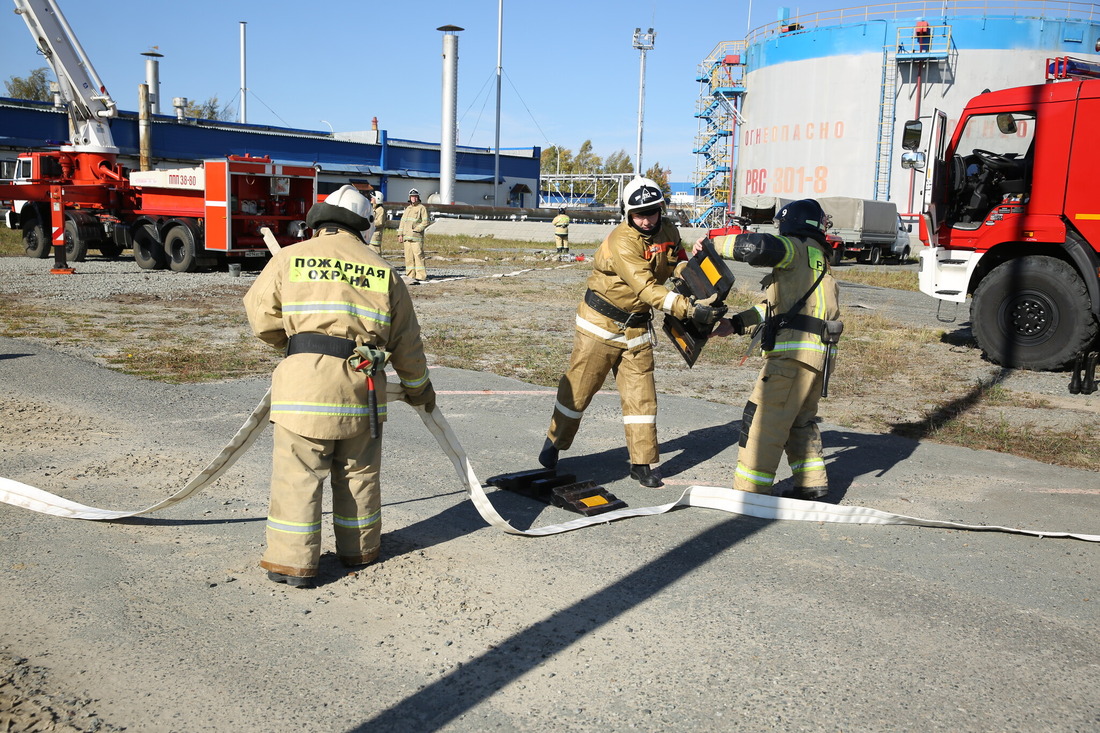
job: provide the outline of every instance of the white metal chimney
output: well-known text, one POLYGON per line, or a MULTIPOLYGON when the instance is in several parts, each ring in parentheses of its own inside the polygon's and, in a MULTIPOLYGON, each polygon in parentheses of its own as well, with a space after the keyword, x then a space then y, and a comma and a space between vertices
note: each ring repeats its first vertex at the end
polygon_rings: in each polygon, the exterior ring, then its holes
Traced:
POLYGON ((148 90, 150 110, 151 114, 159 114, 160 85, 159 80, 159 63, 158 59, 164 55, 154 50, 151 50, 140 54, 146 57, 145 67, 146 83, 148 90))
POLYGON ((240 34, 240 111, 239 120, 242 124, 247 122, 247 95, 246 72, 246 21, 239 22, 240 34))
POLYGON ((444 33, 443 40, 442 109, 440 164, 440 204, 455 204, 455 181, 457 126, 457 85, 458 33, 465 29, 452 25, 446 25, 436 29, 444 33))

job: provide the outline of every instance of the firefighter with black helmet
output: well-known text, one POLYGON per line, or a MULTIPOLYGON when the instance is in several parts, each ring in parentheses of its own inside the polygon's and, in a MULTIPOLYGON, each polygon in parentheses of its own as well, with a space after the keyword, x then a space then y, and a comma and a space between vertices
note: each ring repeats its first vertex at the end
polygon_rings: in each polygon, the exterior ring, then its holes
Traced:
POLYGON ((349 568, 364 565, 378 558, 381 537, 379 472, 381 456, 381 425, 386 415, 386 359, 397 374, 411 404, 435 408, 435 393, 429 377, 418 323, 407 288, 389 264, 367 247, 374 225, 369 201, 353 187, 347 184, 310 209, 306 221, 314 237, 274 254, 243 300, 255 336, 287 354, 273 372, 270 418, 275 427, 270 507, 266 527, 267 548, 260 563, 272 581, 307 588, 317 574, 321 551, 323 481, 329 474, 332 488, 332 518, 338 559, 349 568))
POLYGON ((817 200, 805 199, 786 204, 776 215, 779 236, 757 232, 741 234, 723 247, 722 256, 772 270, 761 282, 766 292, 765 302, 728 318, 712 335, 742 334, 751 327, 760 339, 765 362, 742 416, 738 460, 732 488, 771 495, 779 462, 785 452, 793 475, 793 497, 803 499, 820 499, 829 492, 817 418, 819 400, 827 386, 827 375, 840 331, 838 286, 831 273, 825 233, 828 227, 826 215, 817 200))
POLYGON ((424 234, 431 221, 426 207, 422 204, 419 191, 413 187, 408 194, 408 204, 402 215, 398 232, 398 241, 404 244, 405 262, 405 275, 412 283, 417 283, 427 280, 427 276, 423 256, 424 234))
POLYGON ((570 217, 566 213, 566 208, 562 206, 558 208, 558 213, 551 222, 554 229, 554 233, 556 242, 556 252, 558 256, 569 255, 569 247, 568 234, 571 221, 570 217))
POLYGON ((596 251, 584 298, 576 311, 574 342, 570 365, 560 380, 552 419, 539 460, 547 469, 556 467, 560 451, 570 449, 586 408, 610 372, 614 373, 619 393, 630 463, 630 477, 653 489, 663 484, 653 467, 659 460, 656 426, 657 407, 654 374, 652 313, 655 309, 681 319, 691 319, 700 324, 712 324, 725 313, 725 307, 694 301, 663 286, 686 259, 679 232, 670 220, 663 216, 665 200, 660 187, 651 179, 635 178, 624 187, 621 204, 624 220, 608 236, 596 251))

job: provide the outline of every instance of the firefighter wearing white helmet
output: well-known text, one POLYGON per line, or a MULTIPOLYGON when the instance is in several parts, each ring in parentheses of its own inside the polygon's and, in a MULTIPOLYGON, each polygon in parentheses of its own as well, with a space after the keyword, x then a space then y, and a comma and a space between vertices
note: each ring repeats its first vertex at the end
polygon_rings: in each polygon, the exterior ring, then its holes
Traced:
POLYGON ((654 488, 662 485, 659 474, 652 469, 659 459, 656 425, 657 406, 654 373, 652 316, 654 310, 710 325, 725 313, 725 307, 693 302, 663 286, 687 258, 678 231, 671 221, 663 216, 664 198, 659 185, 647 178, 635 178, 624 187, 622 202, 623 220, 597 248, 585 295, 576 312, 573 351, 568 369, 559 381, 557 399, 539 462, 549 469, 556 466, 560 452, 571 447, 585 410, 610 371, 615 373, 631 466, 629 475, 644 486, 654 488))
POLYGON ((373 251, 381 255, 382 253, 384 229, 388 219, 383 203, 383 196, 381 192, 376 190, 371 195, 372 212, 374 217, 374 230, 373 235, 369 240, 368 244, 373 251))
POLYGON ((398 241, 404 244, 405 262, 405 275, 410 281, 415 283, 427 280, 427 276, 423 256, 424 232, 431 223, 429 217, 427 209, 421 202, 419 191, 414 188, 409 190, 408 199, 409 204, 405 209, 401 217, 398 233, 398 241))
POLYGON ((748 328, 758 327, 765 362, 742 415, 738 460, 732 487, 743 491, 771 494, 778 465, 785 452, 792 474, 793 498, 812 500, 824 497, 829 490, 817 418, 819 401, 827 384, 828 370, 841 329, 838 286, 831 272, 826 241, 827 217, 817 200, 805 199, 789 203, 776 214, 779 236, 763 233, 742 233, 726 244, 721 256, 772 269, 762 282, 765 288, 765 302, 728 318, 711 335, 741 334, 748 328))
POLYGON ((266 526, 267 547, 261 562, 271 580, 305 588, 318 573, 322 532, 322 486, 326 475, 331 476, 332 518, 338 559, 349 568, 364 565, 378 557, 381 536, 379 475, 381 450, 381 425, 386 419, 386 357, 405 389, 410 403, 434 409, 435 395, 427 369, 418 323, 406 285, 366 243, 374 227, 370 203, 353 186, 344 186, 310 209, 306 218, 314 237, 281 250, 268 263, 243 300, 254 334, 287 355, 273 372, 270 418, 275 427, 270 506, 266 526), (371 387, 377 400, 372 410, 371 387))

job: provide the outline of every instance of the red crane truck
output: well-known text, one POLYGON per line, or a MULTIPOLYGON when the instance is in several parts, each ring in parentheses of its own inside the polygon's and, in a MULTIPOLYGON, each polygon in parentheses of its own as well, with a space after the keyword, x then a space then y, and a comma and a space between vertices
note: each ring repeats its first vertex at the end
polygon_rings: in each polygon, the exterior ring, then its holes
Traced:
POLYGON ((17 13, 24 19, 40 51, 53 68, 69 118, 71 142, 55 150, 28 153, 19 157, 15 183, 0 186, 0 200, 14 201, 6 219, 9 227, 22 229, 26 254, 35 258, 55 253, 55 272, 69 272, 68 261, 81 262, 91 248, 111 257, 130 247, 140 268, 188 272, 233 258, 264 257, 268 251, 259 229, 269 227, 281 245, 291 244, 305 235, 304 217, 317 198, 316 171, 311 165, 279 165, 264 157, 236 156, 203 162, 199 167, 171 170, 130 171, 119 165, 108 121, 116 115, 116 107, 54 0, 14 0, 17 13))
MULTIPOLYGON (((1085 359, 1097 348, 1100 323, 1100 151, 1096 129, 1100 116, 1100 80, 1067 79, 1063 81, 983 93, 969 101, 949 139, 941 113, 930 150, 930 199, 920 224, 921 240, 927 245, 920 254, 919 284, 922 292, 945 301, 961 303, 972 295, 970 314, 972 333, 989 360, 1005 366, 1051 371, 1085 359)), ((922 123, 912 120, 904 125, 902 166, 920 170, 926 166, 925 154, 919 151, 922 123)), ((1093 73, 1100 78, 1100 68, 1092 64, 1093 73)), ((1051 69, 1064 68, 1053 59, 1051 69)))

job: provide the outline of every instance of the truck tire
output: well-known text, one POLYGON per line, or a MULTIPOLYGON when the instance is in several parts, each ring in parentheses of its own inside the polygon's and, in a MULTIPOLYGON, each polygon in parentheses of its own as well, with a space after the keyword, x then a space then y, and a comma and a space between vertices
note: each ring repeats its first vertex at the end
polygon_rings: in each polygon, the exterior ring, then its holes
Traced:
POLYGON ((23 227, 23 237, 26 256, 33 258, 42 259, 48 257, 51 253, 51 242, 45 235, 41 222, 36 218, 26 221, 23 227))
POLYGON ((177 272, 195 272, 198 267, 198 254, 194 236, 187 227, 182 225, 173 227, 164 238, 164 250, 168 260, 168 265, 171 270, 177 272))
POLYGON ((882 263, 882 249, 876 246, 871 248, 868 254, 868 263, 872 265, 878 265, 882 263))
POLYGON ((162 244, 159 240, 155 226, 150 222, 136 223, 132 228, 132 248, 136 264, 142 269, 149 270, 160 270, 165 268, 167 263, 162 244))
POLYGON ((909 264, 908 263, 910 255, 910 247, 905 247, 901 253, 897 256, 897 260, 896 264, 901 265, 909 264))
POLYGON ((1093 315, 1085 284, 1071 265, 1054 257, 1027 256, 1003 263, 995 268, 983 279, 974 293, 971 314, 972 330, 980 348, 991 361, 1007 367, 1055 371, 1070 362, 1096 339, 1100 326, 1093 315))
POLYGON ((70 263, 84 262, 88 251, 88 242, 81 236, 80 227, 76 221, 70 217, 66 217, 64 228, 64 237, 66 260, 70 263))
POLYGON ((840 265, 843 258, 843 249, 842 245, 837 247, 834 247, 829 256, 830 265, 834 267, 840 265))

